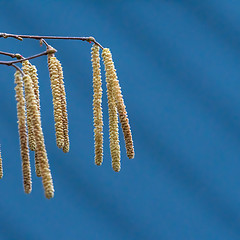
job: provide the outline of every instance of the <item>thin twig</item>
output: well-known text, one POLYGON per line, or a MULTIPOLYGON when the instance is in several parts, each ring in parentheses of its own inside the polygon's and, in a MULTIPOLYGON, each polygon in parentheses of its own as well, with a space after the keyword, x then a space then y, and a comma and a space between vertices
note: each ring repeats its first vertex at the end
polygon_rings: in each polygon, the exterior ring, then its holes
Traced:
POLYGON ((42 38, 41 40, 40 38, 40 42, 45 44, 48 49, 49 45, 46 41, 46 40, 42 38))
POLYGON ((7 65, 9 66, 16 63, 23 62, 23 61, 32 59, 45 55, 46 55, 50 52, 47 50, 43 52, 29 57, 20 59, 19 60, 9 61, 0 61, 0 64, 7 65))
POLYGON ((21 40, 24 38, 40 40, 41 39, 54 39, 71 40, 79 40, 83 41, 92 42, 99 46, 102 50, 103 48, 100 43, 97 42, 94 37, 77 37, 59 36, 48 36, 30 35, 20 35, 4 33, 0 33, 0 39, 1 37, 6 38, 11 37, 16 39, 21 40))
POLYGON ((11 66, 12 66, 22 74, 22 77, 24 75, 23 71, 16 65, 15 64, 11 64, 11 66))
POLYGON ((16 55, 12 53, 4 52, 0 51, 0 54, 12 57, 13 58, 15 58, 16 55))
POLYGON ((21 55, 17 53, 18 54, 11 53, 0 51, 0 54, 3 55, 9 56, 13 58, 21 59, 23 57, 21 55))

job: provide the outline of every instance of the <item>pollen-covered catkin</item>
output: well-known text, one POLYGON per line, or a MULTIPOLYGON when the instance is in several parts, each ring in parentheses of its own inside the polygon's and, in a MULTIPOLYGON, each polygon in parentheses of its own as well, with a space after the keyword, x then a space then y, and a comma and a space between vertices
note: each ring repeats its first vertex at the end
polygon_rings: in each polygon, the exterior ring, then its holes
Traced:
POLYGON ((119 143, 118 124, 118 118, 116 104, 114 96, 113 87, 114 76, 111 73, 111 60, 108 53, 107 49, 103 49, 102 53, 102 57, 104 62, 106 75, 107 89, 108 102, 109 122, 109 126, 110 144, 110 148, 112 159, 112 166, 114 171, 119 172, 121 167, 120 164, 120 147, 119 143))
POLYGON ((64 141, 63 152, 65 153, 69 152, 70 145, 69 141, 68 124, 67 104, 66 99, 66 95, 64 83, 63 78, 64 80, 63 73, 63 72, 61 64, 59 60, 57 60, 57 65, 59 76, 59 80, 61 95, 61 99, 62 113, 63 131, 64 137, 64 141))
POLYGON ((53 100, 54 115, 55 127, 56 140, 58 148, 63 148, 64 144, 64 134, 63 127, 62 108, 61 90, 60 86, 59 75, 57 64, 58 65, 56 57, 52 56, 48 58, 48 64, 50 77, 51 85, 53 100))
POLYGON ((17 106, 18 129, 19 133, 20 147, 22 162, 23 181, 24 189, 25 193, 30 193, 32 189, 31 172, 30 166, 29 151, 27 143, 27 135, 26 122, 25 101, 23 90, 23 85, 22 76, 20 72, 21 71, 16 71, 15 76, 15 82, 16 86, 15 87, 17 106))
POLYGON ((101 165, 103 161, 103 116, 101 104, 102 104, 102 84, 100 66, 99 46, 95 45, 94 43, 91 49, 91 57, 93 72, 93 108, 94 128, 95 152, 95 164, 97 165, 101 165))
POLYGON ((0 179, 4 178, 3 177, 3 171, 2 160, 1 149, 0 152, 0 179))
POLYGON ((54 195, 54 191, 52 178, 50 169, 47 156, 44 140, 44 138, 41 125, 41 121, 40 112, 38 109, 31 79, 28 74, 23 76, 23 77, 25 92, 26 101, 32 114, 32 123, 34 128, 34 132, 36 137, 36 152, 37 152, 40 163, 40 168, 42 180, 46 198, 51 199, 54 195))
MULTIPOLYGON (((35 66, 29 63, 29 76, 30 76, 32 81, 33 87, 34 92, 37 106, 39 113, 40 111, 40 105, 39 88, 39 84, 37 70, 35 66)), ((31 145, 32 149, 30 147, 30 149, 35 151, 35 170, 37 176, 39 177, 41 176, 40 169, 40 161, 37 152, 34 150, 36 150, 35 135, 33 138, 32 136, 31 142, 29 139, 29 144, 30 142, 32 143, 28 145, 31 145)))
MULTIPOLYGON (((28 143, 30 150, 35 151, 36 149, 35 139, 34 132, 31 119, 31 112, 30 114, 29 109, 27 105, 27 121, 28 137, 28 143)), ((24 74, 29 75, 30 75, 31 78, 30 71, 31 65, 29 61, 27 60, 26 60, 22 62, 22 69, 24 73, 24 74)))
POLYGON ((112 59, 112 55, 109 49, 105 48, 103 51, 106 60, 107 70, 107 75, 111 76, 113 83, 113 94, 115 99, 118 112, 120 121, 122 128, 125 141, 126 150, 128 158, 130 159, 134 158, 135 152, 134 154, 134 149, 131 130, 128 117, 121 90, 117 76, 116 71, 113 60, 112 59))

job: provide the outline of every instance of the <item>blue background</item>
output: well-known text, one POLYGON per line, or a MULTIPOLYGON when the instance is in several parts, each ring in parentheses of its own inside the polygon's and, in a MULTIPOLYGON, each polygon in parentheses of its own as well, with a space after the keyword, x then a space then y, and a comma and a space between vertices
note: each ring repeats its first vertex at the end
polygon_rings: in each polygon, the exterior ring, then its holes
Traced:
MULTIPOLYGON (((104 145, 104 164, 100 167, 94 166, 94 153, 92 107, 92 72, 90 58, 90 43, 78 41, 48 40, 50 44, 58 50, 57 56, 63 65, 67 95, 71 146, 70 153, 65 154, 56 147, 51 93, 46 56, 31 61, 38 67, 43 129, 56 192, 54 199, 48 200, 44 197, 41 180, 35 176, 32 161, 33 191, 29 196, 23 192, 14 88, 13 68, 0 65, 0 140, 2 147, 4 177, 0 182, 0 240, 13 239, 36 240, 44 239, 125 240, 142 239, 167 240, 240 239, 240 66, 240 2, 236 0, 126 1, 8 1, 0 0, 0 32, 23 34, 78 36, 94 36, 103 46, 111 49, 129 115, 135 147, 136 155, 134 160, 127 160, 122 134, 120 135, 122 154, 122 171, 116 174, 112 169, 109 151, 107 103, 105 81, 103 76, 104 145)), ((1 50, 29 56, 43 51, 45 47, 40 47, 38 41, 26 39, 22 42, 12 39, 0 39, 1 50)), ((9 57, 1 56, 1 60, 9 60, 9 57)))

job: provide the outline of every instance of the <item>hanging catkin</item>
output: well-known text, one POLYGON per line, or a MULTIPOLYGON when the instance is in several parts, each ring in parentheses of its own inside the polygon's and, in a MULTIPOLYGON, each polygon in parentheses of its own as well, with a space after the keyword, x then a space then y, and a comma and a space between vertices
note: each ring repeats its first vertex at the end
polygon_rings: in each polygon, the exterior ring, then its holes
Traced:
POLYGON ((51 173, 49 165, 45 146, 43 133, 42 130, 41 123, 40 112, 38 109, 34 92, 33 85, 31 79, 28 74, 23 76, 23 77, 25 92, 26 102, 32 117, 32 122, 35 134, 36 144, 36 148, 37 154, 39 158, 40 164, 40 168, 42 179, 44 189, 46 198, 51 199, 54 195, 54 191, 51 173))
POLYGON ((62 115, 63 131, 64 137, 64 141, 63 152, 65 153, 69 152, 69 148, 70 146, 69 141, 68 124, 68 119, 67 108, 66 95, 64 83, 63 78, 64 80, 63 73, 63 72, 61 64, 59 60, 57 60, 57 66, 59 77, 59 82, 61 95, 61 99, 62 115))
POLYGON ((99 48, 100 47, 95 44, 94 43, 91 49, 91 57, 93 72, 93 110, 94 128, 94 132, 95 152, 95 164, 97 165, 101 165, 103 161, 103 117, 101 104, 102 102, 102 83, 101 78, 100 63, 99 48))
MULTIPOLYGON (((28 106, 27 107, 27 121, 28 137, 28 143, 30 150, 35 151, 36 147, 34 132, 32 124, 31 117, 28 106)), ((26 60, 22 62, 22 69, 24 73, 24 74, 29 75, 30 69, 30 62, 27 60, 26 60)))
POLYGON ((112 80, 113 94, 116 102, 116 106, 118 111, 119 117, 123 132, 125 141, 126 150, 128 158, 130 159, 134 158, 135 152, 134 154, 134 149, 131 131, 126 109, 121 91, 121 90, 117 76, 116 71, 113 60, 112 59, 112 55, 109 49, 104 47, 103 52, 106 60, 107 70, 109 72, 105 73, 110 76, 111 76, 112 80))
POLYGON ((3 178, 3 172, 2 159, 1 148, 0 150, 0 179, 3 178))
POLYGON ((48 64, 50 77, 51 85, 53 100, 54 115, 55 127, 56 140, 58 148, 63 148, 64 144, 64 133, 63 126, 62 107, 61 90, 59 78, 58 65, 57 60, 55 56, 49 56, 48 60, 48 64))
POLYGON ((16 71, 15 76, 15 82, 16 86, 15 87, 17 106, 18 129, 19 133, 20 147, 22 162, 23 181, 24 189, 25 193, 30 193, 32 189, 31 175, 30 162, 29 155, 29 151, 27 143, 27 136, 26 121, 25 102, 23 90, 23 85, 22 76, 20 72, 21 71, 16 71))
MULTIPOLYGON (((34 92, 37 106, 39 113, 40 111, 40 103, 39 90, 39 86, 37 70, 35 66, 30 63, 29 64, 29 76, 30 76, 32 81, 33 87, 34 92)), ((37 151, 35 151, 35 171, 37 176, 39 177, 41 176, 40 167, 40 162, 39 157, 37 153, 37 151)), ((36 150, 35 135, 34 138, 34 142, 35 148, 32 148, 36 150)))
POLYGON ((119 172, 121 167, 120 164, 120 148, 119 144, 118 123, 118 118, 116 105, 113 88, 114 75, 112 75, 111 68, 112 65, 111 60, 108 53, 108 49, 103 49, 102 54, 103 61, 104 61, 106 76, 107 87, 108 105, 109 111, 108 109, 109 115, 109 126, 110 144, 110 148, 112 160, 112 166, 114 171, 119 172))

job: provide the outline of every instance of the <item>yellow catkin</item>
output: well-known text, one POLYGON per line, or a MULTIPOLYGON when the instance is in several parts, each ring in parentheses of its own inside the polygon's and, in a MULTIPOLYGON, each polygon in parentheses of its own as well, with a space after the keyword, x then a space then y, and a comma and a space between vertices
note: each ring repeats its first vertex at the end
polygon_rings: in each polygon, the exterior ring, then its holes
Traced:
POLYGON ((64 141, 63 152, 65 153, 69 152, 70 145, 69 141, 68 124, 67 104, 66 99, 66 95, 64 83, 63 78, 64 80, 63 73, 63 72, 61 64, 59 60, 57 60, 57 65, 59 76, 59 80, 61 93, 61 97, 62 115, 63 129, 64 137, 64 141))
POLYGON ((132 135, 131 131, 128 117, 121 90, 117 76, 116 71, 113 60, 112 59, 112 55, 109 49, 105 48, 103 51, 106 59, 106 62, 108 74, 113 80, 113 90, 117 108, 122 129, 125 141, 125 143, 127 155, 129 159, 133 159, 135 154, 134 152, 134 148, 133 144, 132 135))
MULTIPOLYGON (((29 64, 29 75, 31 78, 33 84, 33 88, 35 96, 37 106, 38 110, 39 112, 40 110, 40 105, 39 88, 39 84, 37 70, 35 66, 31 64, 29 64)), ((32 149, 30 149, 35 151, 35 171, 37 176, 39 177, 41 176, 40 167, 40 161, 37 152, 34 150, 36 150, 35 135, 34 138, 33 137, 31 143, 32 149), (34 139, 34 143, 33 141, 34 139)))
POLYGON ((99 48, 100 47, 95 44, 94 44, 91 49, 91 57, 93 72, 93 112, 94 126, 95 158, 95 164, 100 166, 102 164, 103 160, 103 117, 101 104, 102 102, 102 83, 101 78, 100 63, 99 48))
POLYGON ((114 96, 113 87, 114 76, 112 75, 111 74, 111 59, 109 58, 108 49, 103 49, 102 54, 103 61, 104 61, 106 76, 107 87, 108 105, 109 111, 108 109, 109 115, 109 126, 110 144, 110 148, 112 160, 112 166, 114 171, 119 172, 121 167, 120 164, 120 147, 119 143, 118 124, 118 118, 116 104, 114 96))
POLYGON ((23 77, 25 92, 26 101, 32 116, 32 123, 34 128, 36 143, 36 151, 38 155, 38 158, 40 162, 40 168, 42 179, 44 189, 46 198, 51 199, 54 195, 54 191, 52 177, 48 161, 47 154, 44 141, 44 138, 41 125, 41 121, 40 112, 38 109, 34 92, 33 85, 31 79, 28 74, 23 76, 23 77))
POLYGON ((3 172, 2 159, 1 148, 0 151, 0 179, 4 178, 3 177, 3 172))
POLYGON ((56 140, 58 148, 63 148, 64 144, 64 134, 63 127, 62 108, 61 88, 60 86, 59 75, 57 64, 58 65, 56 57, 52 56, 48 59, 49 74, 50 74, 51 85, 53 100, 54 115, 55 127, 56 140))
MULTIPOLYGON (((36 150, 36 146, 34 132, 31 120, 31 114, 30 114, 28 106, 27 107, 27 120, 28 136, 28 143, 30 150, 34 151, 36 150)), ((30 71, 31 65, 29 61, 27 60, 22 62, 22 69, 24 73, 24 74, 29 75, 30 75, 30 71)))
POLYGON ((17 105, 17 109, 18 127, 20 143, 20 150, 21 152, 22 164, 23 180, 24 190, 26 193, 30 193, 32 189, 31 172, 30 166, 29 151, 27 143, 27 135, 26 122, 25 101, 23 90, 23 83, 21 73, 18 71, 16 71, 15 76, 15 84, 16 84, 15 88, 17 105))

